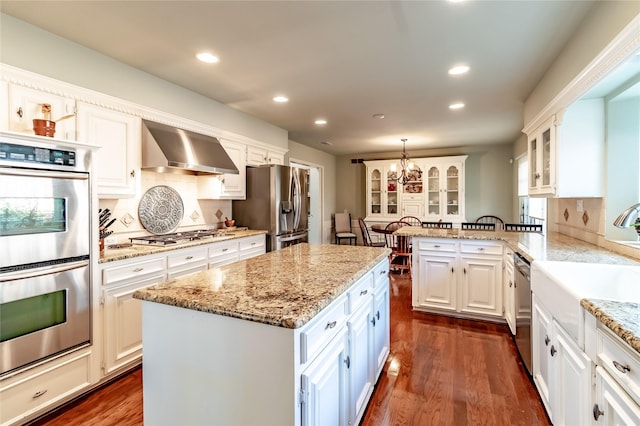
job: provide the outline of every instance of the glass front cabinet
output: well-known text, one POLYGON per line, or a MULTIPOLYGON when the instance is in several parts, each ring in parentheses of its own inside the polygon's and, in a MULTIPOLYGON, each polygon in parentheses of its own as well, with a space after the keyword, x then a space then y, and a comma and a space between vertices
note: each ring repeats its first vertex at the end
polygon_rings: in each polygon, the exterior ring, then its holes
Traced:
POLYGON ((403 216, 415 216, 424 221, 439 221, 460 222, 464 221, 464 164, 467 156, 451 157, 417 158, 411 160, 417 167, 409 173, 410 181, 403 185, 397 181, 399 166, 399 161, 387 160, 365 161, 366 171, 366 195, 367 209, 365 221, 390 221, 397 220, 403 216))
POLYGON ((556 132, 555 117, 545 123, 534 133, 528 138, 529 178, 529 195, 536 195, 553 194, 555 189, 555 167, 554 160, 556 139, 555 136, 556 132))

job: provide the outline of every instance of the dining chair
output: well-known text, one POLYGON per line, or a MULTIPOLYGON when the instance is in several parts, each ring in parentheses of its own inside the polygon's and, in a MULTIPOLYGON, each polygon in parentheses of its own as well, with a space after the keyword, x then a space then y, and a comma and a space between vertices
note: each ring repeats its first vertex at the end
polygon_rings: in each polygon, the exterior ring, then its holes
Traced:
POLYGON ((400 217, 400 221, 409 223, 412 226, 422 226, 422 220, 414 216, 405 216, 401 218, 400 217))
POLYGON ((495 224, 495 229, 498 230, 503 230, 504 228, 504 221, 500 218, 496 216, 492 215, 485 215, 478 217, 475 221, 475 223, 482 224, 495 224))
POLYGON ((357 236, 352 230, 351 221, 351 217, 349 213, 335 213, 334 218, 335 240, 336 244, 341 244, 341 240, 347 240, 349 243, 349 245, 357 245, 357 236))
POLYGON ((373 242, 371 239, 367 226, 362 217, 361 216, 358 220, 362 235, 364 244, 365 246, 374 247, 383 247, 387 246, 385 241, 377 242, 373 242))
POLYGON ((412 255, 411 240, 411 236, 399 236, 394 234, 394 231, 404 226, 411 226, 410 222, 398 221, 388 223, 385 229, 385 235, 387 247, 392 249, 389 257, 390 265, 390 269, 398 271, 402 274, 406 270, 411 274, 412 255))

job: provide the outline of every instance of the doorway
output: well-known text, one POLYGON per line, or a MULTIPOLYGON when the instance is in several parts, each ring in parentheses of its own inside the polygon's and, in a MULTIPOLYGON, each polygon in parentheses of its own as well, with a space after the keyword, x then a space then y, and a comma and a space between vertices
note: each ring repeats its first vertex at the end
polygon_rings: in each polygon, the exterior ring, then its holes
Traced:
POLYGON ((323 206, 322 192, 323 170, 322 166, 314 165, 306 162, 295 160, 290 160, 290 166, 302 168, 309 171, 309 213, 308 224, 309 228, 308 233, 308 242, 312 244, 318 244, 323 243, 323 222, 322 218, 323 206))

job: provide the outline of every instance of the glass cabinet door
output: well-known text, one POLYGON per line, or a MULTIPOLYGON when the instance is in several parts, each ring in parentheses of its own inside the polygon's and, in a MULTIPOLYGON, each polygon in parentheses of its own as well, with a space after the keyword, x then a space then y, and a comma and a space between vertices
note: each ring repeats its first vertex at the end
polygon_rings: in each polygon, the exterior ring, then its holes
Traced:
POLYGON ((370 208, 371 209, 370 214, 381 214, 382 210, 382 179, 381 181, 382 172, 378 169, 373 169, 370 176, 371 181, 370 184, 370 197, 371 201, 370 208))
POLYGON ((458 167, 454 166, 450 166, 447 170, 446 175, 446 188, 445 190, 447 207, 446 212, 447 215, 455 216, 459 215, 459 206, 460 202, 459 189, 459 171, 458 167))
POLYGON ((551 129, 548 129, 543 132, 542 137, 542 186, 546 187, 551 184, 551 129))
POLYGON ((387 172, 387 206, 386 215, 390 215, 392 216, 398 214, 398 199, 399 185, 397 181, 397 172, 390 168, 387 172))
POLYGON ((537 139, 533 139, 529 142, 530 148, 529 147, 530 154, 528 158, 529 164, 529 187, 534 189, 537 185, 537 158, 538 152, 537 139))
POLYGON ((440 215, 440 170, 436 167, 430 167, 427 173, 428 201, 428 215, 440 215))

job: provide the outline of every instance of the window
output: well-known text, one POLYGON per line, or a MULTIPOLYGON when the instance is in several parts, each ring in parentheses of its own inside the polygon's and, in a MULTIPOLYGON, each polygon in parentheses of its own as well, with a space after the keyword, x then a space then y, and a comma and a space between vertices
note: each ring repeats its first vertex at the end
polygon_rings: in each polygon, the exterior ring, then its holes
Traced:
POLYGON ((546 233, 546 214, 547 202, 546 198, 532 198, 528 196, 528 159, 526 155, 524 155, 518 159, 518 188, 519 210, 519 219, 520 223, 537 224, 543 225, 543 233, 546 233))

